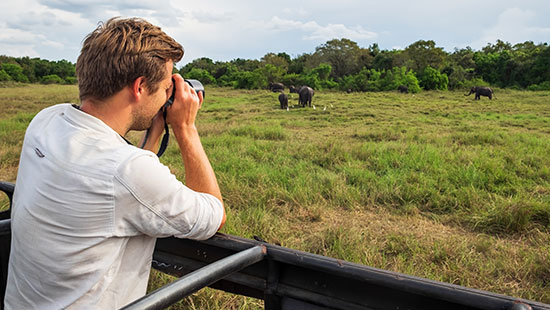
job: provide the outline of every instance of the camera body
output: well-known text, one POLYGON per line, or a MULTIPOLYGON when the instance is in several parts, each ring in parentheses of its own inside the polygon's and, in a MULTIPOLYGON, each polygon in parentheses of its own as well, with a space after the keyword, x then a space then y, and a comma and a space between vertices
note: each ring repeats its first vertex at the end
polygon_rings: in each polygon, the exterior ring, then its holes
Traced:
MULTIPOLYGON (((203 99, 205 96, 205 92, 204 87, 200 81, 193 79, 185 79, 184 81, 190 85, 197 93, 202 92, 203 96, 203 99)), ((174 87, 171 95, 164 105, 163 108, 165 108, 173 104, 176 89, 175 86, 175 81, 172 79, 174 87)))

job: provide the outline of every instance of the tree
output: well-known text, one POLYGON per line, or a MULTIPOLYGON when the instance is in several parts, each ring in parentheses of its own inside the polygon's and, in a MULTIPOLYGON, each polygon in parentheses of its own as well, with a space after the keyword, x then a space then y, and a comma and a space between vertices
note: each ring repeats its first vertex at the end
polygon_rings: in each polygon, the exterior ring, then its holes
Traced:
POLYGON ((199 80, 200 81, 204 84, 212 84, 216 81, 214 77, 206 70, 204 69, 194 68, 186 74, 186 78, 199 80))
POLYGON ((302 54, 291 61, 288 70, 289 73, 301 74, 302 73, 306 70, 306 64, 311 56, 310 54, 302 54))
POLYGON ((395 50, 391 51, 385 51, 385 50, 380 52, 374 57, 373 64, 373 69, 379 70, 390 70, 394 65, 394 63, 393 58, 401 52, 395 50))
POLYGON ((67 77, 74 76, 75 76, 75 67, 73 64, 66 60, 60 60, 54 63, 53 62, 52 70, 51 74, 55 74, 62 78, 63 79, 67 77))
POLYGON ((268 53, 261 58, 261 62, 264 66, 265 65, 269 64, 279 68, 283 69, 285 73, 287 72, 289 67, 290 61, 290 57, 285 53, 280 53, 277 55, 273 53, 268 53))
MULTIPOLYGON (((338 84, 330 78, 330 74, 332 70, 331 64, 323 63, 318 66, 318 67, 313 69, 308 75, 313 77, 311 77, 315 82, 315 86, 311 86, 315 89, 335 88, 338 84)), ((310 84, 305 84, 308 85, 310 84)))
POLYGON ((420 85, 426 90, 447 90, 448 84, 448 78, 446 74, 443 74, 438 70, 429 66, 424 69, 420 81, 420 85))
POLYGON ((407 86, 409 92, 414 93, 418 93, 421 89, 419 85, 419 81, 413 71, 404 67, 395 67, 392 69, 393 81, 392 88, 388 90, 395 90, 398 86, 402 85, 407 86))
POLYGON ((405 64, 406 66, 416 72, 423 72, 425 68, 429 66, 433 68, 441 69, 444 63, 446 56, 445 51, 441 48, 435 46, 435 42, 432 40, 424 41, 426 40, 420 40, 413 43, 406 48, 403 53, 406 59, 409 60, 405 64))
POLYGON ((205 70, 211 74, 213 74, 215 70, 216 65, 215 67, 213 60, 209 58, 205 57, 200 57, 202 58, 195 59, 191 62, 187 64, 179 70, 179 73, 183 76, 187 76, 187 73, 192 71, 194 69, 198 69, 205 70))
POLYGON ((30 81, 29 80, 23 73, 22 67, 20 65, 11 63, 3 63, 1 69, 3 69, 11 78, 12 79, 17 82, 22 82, 27 83, 30 81))
POLYGON ((234 64, 237 68, 238 70, 243 71, 253 71, 260 67, 260 61, 256 60, 244 59, 238 58, 233 60, 230 63, 234 64))
POLYGON ((8 81, 12 80, 11 76, 5 71, 2 69, 0 69, 0 81, 8 81))
POLYGON ((317 66, 321 63, 329 63, 332 67, 331 77, 336 78, 342 77, 350 74, 354 74, 360 71, 362 67, 359 58, 362 53, 362 49, 358 46, 356 42, 344 38, 342 39, 335 39, 328 41, 324 44, 316 48, 314 55, 317 59, 318 63, 314 64, 317 66))
POLYGON ((281 81, 283 76, 286 72, 287 71, 283 69, 285 68, 280 67, 270 64, 265 64, 264 66, 257 69, 262 75, 263 76, 267 79, 267 83, 279 82, 281 81))
POLYGON ((538 54, 534 60, 533 66, 531 71, 530 84, 540 83, 546 81, 550 81, 550 46, 540 46, 541 51, 538 54))

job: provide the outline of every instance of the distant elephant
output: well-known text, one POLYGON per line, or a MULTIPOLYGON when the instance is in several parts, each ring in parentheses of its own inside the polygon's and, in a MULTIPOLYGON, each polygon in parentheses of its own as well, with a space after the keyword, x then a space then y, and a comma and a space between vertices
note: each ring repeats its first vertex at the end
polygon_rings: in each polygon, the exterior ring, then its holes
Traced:
POLYGON ((269 88, 270 88, 272 92, 279 92, 284 91, 284 85, 281 83, 269 83, 269 88))
POLYGON ((408 93, 408 87, 403 85, 399 85, 401 86, 398 86, 397 90, 401 93, 408 93))
POLYGON ((288 107, 288 97, 285 93, 281 92, 281 93, 278 97, 280 104, 280 108, 283 109, 287 109, 288 107))
POLYGON ((292 84, 289 88, 290 93, 298 93, 298 88, 297 88, 293 85, 292 84))
POLYGON ((299 96, 298 104, 302 104, 302 107, 308 106, 311 107, 312 98, 314 94, 314 90, 311 88, 307 86, 302 86, 299 90, 298 92, 299 96))
POLYGON ((475 99, 473 100, 480 100, 480 96, 487 96, 491 100, 494 95, 493 91, 491 88, 487 87, 481 87, 475 86, 474 88, 473 86, 468 94, 465 94, 465 96, 469 96, 470 94, 475 93, 475 99))

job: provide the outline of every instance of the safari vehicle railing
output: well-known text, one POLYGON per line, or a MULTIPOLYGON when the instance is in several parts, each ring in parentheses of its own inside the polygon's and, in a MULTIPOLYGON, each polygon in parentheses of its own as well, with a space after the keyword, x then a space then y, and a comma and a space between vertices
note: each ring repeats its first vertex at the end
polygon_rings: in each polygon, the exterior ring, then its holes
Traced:
MULTIPOLYGON (((259 241, 219 233, 207 240, 200 241, 172 238, 158 239, 153 258, 153 268, 180 278, 132 303, 122 309, 162 309, 206 286, 237 294, 264 300, 264 309, 303 309, 310 310, 333 309, 351 310, 360 309, 488 309, 497 310, 544 309, 550 310, 550 305, 469 288, 375 268, 305 252, 295 250, 259 241)), ((0 254, 2 289, 2 298, 4 293, 10 242, 9 212, 2 212, 0 218, 0 254)), ((0 189, 10 196, 14 188, 13 184, 0 182, 0 189)))

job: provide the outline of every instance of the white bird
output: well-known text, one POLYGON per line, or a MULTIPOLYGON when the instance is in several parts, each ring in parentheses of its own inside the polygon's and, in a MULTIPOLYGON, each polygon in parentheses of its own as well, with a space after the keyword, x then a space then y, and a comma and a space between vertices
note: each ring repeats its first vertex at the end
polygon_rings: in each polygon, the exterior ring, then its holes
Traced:
POLYGON ((325 111, 327 107, 325 105, 323 111, 325 111))
POLYGON ((330 104, 331 107, 334 107, 332 106, 334 105, 330 104))
POLYGON ((289 107, 288 106, 286 110, 289 111, 289 107))
POLYGON ((313 105, 313 109, 316 109, 315 105, 313 105))

